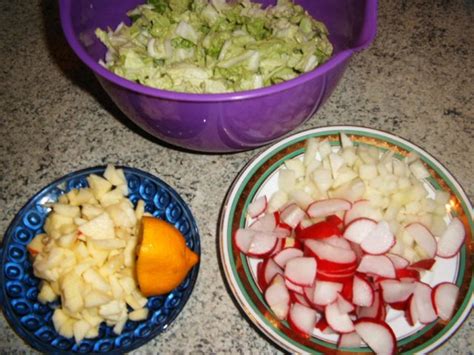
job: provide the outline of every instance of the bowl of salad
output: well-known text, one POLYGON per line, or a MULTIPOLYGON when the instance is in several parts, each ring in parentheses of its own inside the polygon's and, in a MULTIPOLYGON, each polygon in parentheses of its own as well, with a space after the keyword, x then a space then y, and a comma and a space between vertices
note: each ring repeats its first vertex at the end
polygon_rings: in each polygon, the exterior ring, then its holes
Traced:
POLYGON ((80 59, 93 71, 106 92, 129 119, 160 140, 185 149, 204 152, 230 152, 252 149, 271 142, 290 132, 309 119, 331 95, 344 72, 353 53, 367 47, 375 37, 377 0, 365 0, 354 5, 350 0, 291 1, 243 0, 227 2, 223 0, 133 0, 119 1, 87 0, 60 0, 61 23, 67 40, 80 59))

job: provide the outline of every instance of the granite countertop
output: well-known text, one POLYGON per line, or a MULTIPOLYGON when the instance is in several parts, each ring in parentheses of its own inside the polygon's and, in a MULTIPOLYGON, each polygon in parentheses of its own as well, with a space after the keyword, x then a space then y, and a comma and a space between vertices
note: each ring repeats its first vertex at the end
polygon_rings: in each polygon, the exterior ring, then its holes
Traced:
MULTIPOLYGON (((93 76, 79 61, 66 44, 59 24, 57 0, 33 0, 28 2, 3 0, 0 4, 0 48, 2 67, 0 74, 0 206, 4 212, 0 217, 0 231, 2 235, 15 214, 32 194, 51 181, 71 171, 106 163, 122 164, 139 168, 159 176, 176 189, 190 205, 200 229, 202 245, 202 263, 197 283, 191 298, 178 318, 166 332, 135 352, 139 354, 158 353, 275 353, 280 351, 250 325, 237 308, 225 286, 220 270, 216 250, 216 234, 219 212, 226 193, 232 181, 248 160, 262 149, 234 154, 220 155, 192 154, 165 146, 130 125, 106 95, 93 76)), ((337 89, 319 113, 298 130, 335 124, 355 124, 386 130, 416 143, 440 160, 458 180, 472 201, 474 197, 474 3, 469 0, 384 0, 379 3, 379 29, 377 38, 370 48, 354 57, 337 89)), ((441 354, 472 353, 474 346, 474 316, 470 317, 453 337, 436 352, 441 354)), ((0 315, 0 353, 34 353, 10 328, 4 318, 0 315)))

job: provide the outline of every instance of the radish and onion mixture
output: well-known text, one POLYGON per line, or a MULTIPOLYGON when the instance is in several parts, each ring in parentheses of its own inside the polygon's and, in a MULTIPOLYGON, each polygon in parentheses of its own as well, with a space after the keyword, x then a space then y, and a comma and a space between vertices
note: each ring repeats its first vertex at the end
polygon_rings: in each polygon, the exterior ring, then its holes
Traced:
POLYGON ((257 265, 257 280, 267 303, 277 318, 287 320, 293 331, 310 338, 316 329, 339 334, 338 347, 359 346, 365 343, 376 352, 396 353, 396 336, 386 320, 388 308, 403 311, 408 325, 431 323, 438 318, 449 320, 454 311, 459 288, 450 281, 431 286, 422 281, 422 276, 430 271, 438 258, 451 258, 457 256, 465 240, 464 226, 457 217, 449 218, 449 194, 440 190, 430 195, 422 181, 430 175, 419 158, 412 154, 400 160, 391 152, 363 145, 356 146, 347 135, 341 133, 341 149, 335 150, 327 140, 308 139, 304 156, 286 161, 278 176, 278 190, 270 196, 260 195, 248 207, 251 224, 234 232, 234 245, 248 257, 261 259, 257 265))

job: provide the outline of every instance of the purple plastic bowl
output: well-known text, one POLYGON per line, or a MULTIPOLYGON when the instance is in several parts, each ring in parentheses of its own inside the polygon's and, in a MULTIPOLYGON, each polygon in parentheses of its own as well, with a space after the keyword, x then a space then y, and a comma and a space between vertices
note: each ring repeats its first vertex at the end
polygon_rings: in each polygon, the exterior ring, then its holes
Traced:
MULTIPOLYGON (((376 34, 377 0, 295 0, 314 17, 327 25, 334 48, 334 53, 331 59, 313 71, 286 82, 261 89, 224 94, 191 94, 166 91, 143 86, 115 75, 98 64, 98 60, 105 57, 106 48, 99 42, 94 33, 97 28, 115 27, 122 21, 129 23, 126 12, 144 1, 140 0, 60 0, 60 14, 62 26, 67 40, 77 55, 94 73, 105 90, 126 116, 149 133, 165 142, 187 149, 204 152, 232 152, 255 148, 271 142, 290 132, 311 117, 331 95, 344 72, 353 53, 367 47, 373 40, 376 34)), ((262 0, 263 5, 272 4, 276 1, 262 0)))

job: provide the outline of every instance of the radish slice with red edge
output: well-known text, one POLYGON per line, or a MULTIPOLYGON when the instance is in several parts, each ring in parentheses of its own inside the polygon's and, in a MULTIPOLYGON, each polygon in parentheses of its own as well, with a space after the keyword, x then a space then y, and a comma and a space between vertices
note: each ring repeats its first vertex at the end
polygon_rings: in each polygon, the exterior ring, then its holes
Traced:
POLYGON ((407 300, 413 293, 416 287, 416 283, 410 282, 403 282, 396 280, 384 280, 379 283, 382 291, 382 297, 385 302, 390 304, 399 302, 403 302, 407 300))
POLYGON ((387 278, 395 278, 396 274, 394 266, 390 259, 386 256, 382 255, 364 255, 361 260, 357 269, 358 272, 365 273, 369 273, 375 275, 381 276, 387 278))
POLYGON ((356 219, 361 218, 366 218, 371 219, 377 221, 381 219, 382 215, 380 211, 371 206, 370 202, 367 200, 358 200, 353 203, 351 209, 347 211, 344 215, 344 224, 346 226, 356 219))
POLYGON ((375 318, 379 319, 381 315, 381 307, 383 307, 383 304, 379 291, 374 291, 374 301, 372 305, 368 307, 357 307, 356 312, 358 318, 375 318))
POLYGON ((415 269, 427 270, 431 270, 436 261, 435 259, 425 259, 416 262, 410 265, 410 268, 415 269))
POLYGON ((295 284, 289 280, 285 278, 285 284, 290 291, 297 293, 301 295, 305 294, 304 293, 303 287, 295 284))
POLYGON ((256 257, 262 257, 269 256, 278 244, 279 239, 270 234, 268 234, 263 232, 259 232, 254 235, 247 252, 246 255, 256 257))
POLYGON ((409 233, 415 241, 419 247, 423 250, 427 258, 432 258, 436 255, 437 249, 437 244, 436 240, 428 228, 422 224, 417 222, 414 222, 405 227, 405 231, 409 233))
POLYGON ((377 354, 396 354, 396 338, 394 332, 386 323, 370 318, 363 318, 356 321, 354 327, 356 332, 369 347, 377 354))
POLYGON ((274 261, 273 259, 269 258, 270 259, 265 259, 264 263, 262 266, 263 270, 262 271, 265 282, 267 285, 271 283, 276 274, 283 275, 283 269, 278 266, 274 261))
POLYGON ((450 320, 453 314, 458 296, 459 292, 459 287, 452 283, 446 282, 437 285, 432 291, 432 301, 434 305, 437 314, 442 320, 446 321, 450 320))
POLYGON ((349 333, 341 334, 338 339, 337 347, 340 348, 350 348, 359 347, 363 345, 363 342, 360 336, 355 332, 353 332, 349 333))
POLYGON ((328 199, 316 201, 309 205, 306 212, 311 218, 320 217, 326 217, 334 214, 340 212, 346 211, 350 209, 352 205, 349 201, 343 199, 335 198, 331 198, 333 199, 328 199))
POLYGON ((324 242, 333 246, 336 247, 349 250, 352 250, 350 242, 349 242, 345 239, 337 236, 334 236, 324 239, 324 242))
POLYGON ((317 280, 315 284, 314 291, 312 299, 312 302, 318 305, 323 306, 327 305, 336 301, 338 294, 343 290, 343 284, 339 283, 325 281, 317 280))
POLYGON ((290 296, 292 301, 296 303, 299 303, 305 306, 313 308, 312 307, 310 303, 309 303, 304 295, 304 291, 303 290, 303 294, 301 294, 294 292, 290 292, 290 296))
POLYGON ((270 232, 274 230, 277 225, 277 217, 276 213, 266 213, 252 223, 248 228, 252 230, 266 232, 270 232))
POLYGON ((294 229, 306 216, 306 214, 304 210, 303 210, 297 205, 293 203, 288 206, 282 211, 280 213, 280 223, 283 223, 294 229))
POLYGON ((337 296, 337 304, 339 308, 342 313, 350 313, 354 311, 355 309, 355 305, 348 301, 340 294, 337 296))
POLYGON ((455 217, 451 221, 444 232, 441 236, 438 241, 437 255, 443 258, 449 258, 455 256, 459 251, 463 244, 465 240, 466 233, 463 224, 459 218, 455 217))
POLYGON ((290 297, 289 292, 284 282, 283 278, 280 279, 283 281, 278 281, 279 274, 275 276, 276 281, 274 280, 268 287, 265 292, 264 297, 266 301, 270 308, 278 319, 282 320, 286 319, 289 311, 290 305, 290 297))
POLYGON ((295 230, 295 237, 299 239, 322 239, 334 236, 338 236, 342 234, 338 226, 326 221, 321 221, 304 228, 298 226, 295 230))
POLYGON ((316 275, 317 267, 317 263, 315 258, 311 257, 296 257, 291 259, 286 263, 284 275, 289 280, 293 283, 300 286, 311 286, 314 282, 316 275))
POLYGON ((248 229, 244 228, 240 228, 235 231, 234 236, 234 241, 235 245, 239 251, 245 254, 247 254, 248 251, 251 245, 253 239, 256 233, 255 231, 248 229))
POLYGON ((374 300, 374 292, 372 288, 369 283, 364 279, 356 275, 353 280, 353 288, 352 303, 358 306, 365 307, 369 307, 373 304, 374 300))
POLYGON ((376 228, 377 222, 371 219, 365 218, 359 218, 352 221, 346 228, 343 235, 344 238, 352 242, 359 244, 376 228))
POLYGON ((419 319, 413 294, 408 300, 407 303, 407 309, 405 312, 405 316, 407 321, 409 325, 413 326, 417 323, 419 319))
POLYGON ((421 282, 417 282, 413 295, 416 309, 416 314, 418 315, 418 319, 421 323, 426 324, 433 322, 437 319, 437 315, 431 298, 432 288, 428 285, 421 282))
POLYGON ((251 218, 255 218, 264 213, 267 207, 267 199, 266 195, 264 195, 259 197, 253 201, 248 205, 247 211, 249 215, 251 218))
POLYGON ((304 252, 300 249, 292 247, 288 247, 290 248, 285 248, 281 250, 276 254, 273 257, 273 259, 281 268, 285 268, 286 263, 291 259, 295 258, 296 257, 302 257, 304 252))
POLYGON ((355 262, 356 258, 355 253, 351 250, 344 249, 336 247, 321 241, 313 240, 308 240, 304 242, 306 249, 310 255, 314 255, 318 260, 322 259, 337 264, 347 265, 355 262))
POLYGON ((402 281, 414 280, 419 281, 420 279, 420 274, 418 270, 413 269, 409 268, 404 268, 406 269, 396 269, 396 278, 402 281))
POLYGON ((318 320, 318 313, 314 310, 306 306, 299 303, 293 303, 290 309, 288 316, 288 322, 291 328, 300 333, 308 337, 311 335, 314 328, 318 320))
POLYGON ((401 256, 397 254, 395 254, 387 253, 386 255, 392 262, 396 270, 397 269, 403 269, 410 265, 410 263, 408 260, 401 256))
POLYGON ((291 236, 291 229, 285 228, 287 227, 282 227, 279 225, 277 225, 273 231, 272 232, 272 233, 275 237, 283 239, 291 236))
POLYGON ((350 333, 354 331, 354 326, 353 322, 348 314, 349 313, 343 313, 339 308, 337 302, 333 302, 325 307, 325 317, 330 327, 335 331, 341 333, 350 333))
POLYGON ((363 251, 370 254, 374 255, 378 255, 383 254, 390 250, 395 243, 395 239, 393 233, 391 232, 389 224, 386 221, 382 220, 377 223, 375 228, 363 239, 360 245, 363 251))

